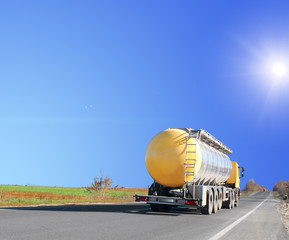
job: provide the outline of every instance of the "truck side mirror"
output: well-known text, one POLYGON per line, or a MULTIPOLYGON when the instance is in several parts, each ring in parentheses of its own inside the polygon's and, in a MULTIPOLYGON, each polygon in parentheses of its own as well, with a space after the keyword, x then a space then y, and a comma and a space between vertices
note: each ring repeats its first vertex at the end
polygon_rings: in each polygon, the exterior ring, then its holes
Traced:
POLYGON ((241 168, 241 177, 240 178, 244 177, 245 173, 244 175, 244 168, 243 167, 239 167, 240 170, 241 168))
POLYGON ((241 177, 244 177, 245 173, 244 175, 244 169, 245 168, 241 167, 241 177))

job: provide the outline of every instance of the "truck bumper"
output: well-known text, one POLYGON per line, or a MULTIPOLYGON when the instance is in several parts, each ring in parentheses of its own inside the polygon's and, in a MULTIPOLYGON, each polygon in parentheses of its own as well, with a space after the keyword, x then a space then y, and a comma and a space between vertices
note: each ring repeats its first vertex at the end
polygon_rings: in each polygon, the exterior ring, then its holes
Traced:
POLYGON ((159 204, 164 205, 179 206, 183 206, 198 207, 199 203, 198 201, 192 199, 188 199, 176 197, 159 196, 151 195, 135 195, 135 200, 138 202, 144 202, 148 204, 159 204))

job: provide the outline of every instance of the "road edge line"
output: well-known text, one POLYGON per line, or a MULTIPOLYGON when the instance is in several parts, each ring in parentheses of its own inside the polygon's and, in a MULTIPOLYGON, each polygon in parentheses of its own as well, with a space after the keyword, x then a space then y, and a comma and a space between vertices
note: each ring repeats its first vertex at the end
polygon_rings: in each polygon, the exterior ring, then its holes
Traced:
POLYGON ((232 229, 238 224, 248 217, 250 215, 257 209, 266 201, 269 199, 267 198, 264 200, 252 210, 234 222, 228 226, 212 237, 207 240, 217 240, 219 239, 232 229))

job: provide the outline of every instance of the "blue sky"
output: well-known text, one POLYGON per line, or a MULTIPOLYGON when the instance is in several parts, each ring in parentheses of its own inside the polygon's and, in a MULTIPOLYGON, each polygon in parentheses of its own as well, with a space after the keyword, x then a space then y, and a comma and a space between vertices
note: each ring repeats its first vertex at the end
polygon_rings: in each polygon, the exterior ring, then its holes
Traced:
POLYGON ((285 1, 182 1, 0 1, 0 138, 1 184, 29 184, 55 186, 88 186, 101 170, 113 179, 113 185, 132 187, 147 187, 152 181, 145 168, 144 157, 147 145, 153 136, 166 128, 181 127, 201 128, 208 131, 234 150, 230 158, 246 168, 246 176, 242 181, 241 187, 251 178, 270 189, 280 179, 289 180, 288 146, 289 124, 289 75, 278 79, 270 70, 275 61, 289 64, 289 39, 288 16, 289 4, 285 1))

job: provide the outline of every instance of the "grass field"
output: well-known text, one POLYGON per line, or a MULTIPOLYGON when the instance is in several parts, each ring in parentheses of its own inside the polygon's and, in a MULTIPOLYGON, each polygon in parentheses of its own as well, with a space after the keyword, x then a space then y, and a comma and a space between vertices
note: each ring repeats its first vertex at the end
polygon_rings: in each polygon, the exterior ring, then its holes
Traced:
POLYGON ((114 189, 102 190, 95 192, 91 192, 83 188, 52 187, 32 186, 10 185, 0 185, 0 206, 18 206, 29 205, 52 204, 82 203, 90 203, 113 202, 127 202, 134 201, 133 195, 138 194, 143 194, 147 193, 147 189, 140 189, 128 188, 114 189))
MULTIPOLYGON (((126 188, 114 189, 102 190, 95 192, 91 192, 84 188, 55 187, 33 186, 11 185, 0 185, 0 206, 15 206, 36 205, 47 204, 45 205, 54 204, 66 204, 70 203, 77 204, 93 203, 116 202, 130 202, 134 201, 133 195, 138 194, 142 195, 147 194, 147 188, 126 188)), ((241 191, 241 197, 247 196, 254 192, 249 192, 241 191)))

